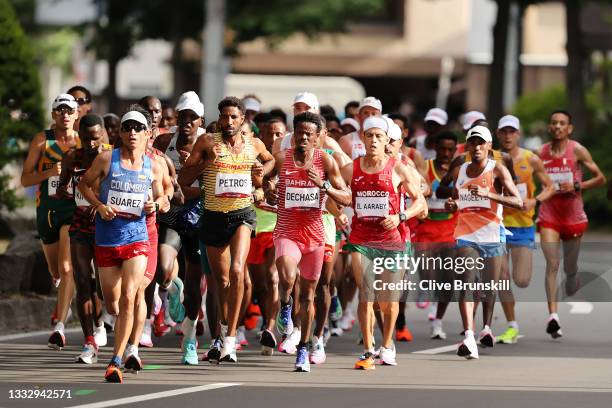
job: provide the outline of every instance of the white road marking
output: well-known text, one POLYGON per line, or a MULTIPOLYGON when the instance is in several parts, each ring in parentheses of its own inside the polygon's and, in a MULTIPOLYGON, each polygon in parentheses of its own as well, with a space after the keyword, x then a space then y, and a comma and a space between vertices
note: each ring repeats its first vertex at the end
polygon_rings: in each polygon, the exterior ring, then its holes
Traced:
POLYGON ((70 408, 100 408, 111 407, 136 403, 160 398, 164 398, 210 390, 240 385, 240 383, 214 383, 205 385, 185 388, 135 396, 87 404, 73 406, 70 408))
MULTIPOLYGON (((419 354, 432 355, 444 353, 453 351, 457 350, 458 344, 454 344, 450 345, 434 348, 416 351, 411 353, 412 354, 419 354)), ((519 335, 518 338, 522 338, 525 336, 523 335, 519 335)))
POLYGON ((568 304, 571 308, 569 312, 571 314, 575 314, 582 315, 589 314, 593 311, 594 307, 593 303, 589 302, 567 302, 568 304))
MULTIPOLYGON (((46 330, 44 331, 40 331, 30 332, 15 334, 0 336, 0 342, 7 341, 24 338, 40 336, 41 335, 50 335, 52 332, 52 330, 46 330)), ((81 328, 72 328, 64 330, 64 334, 69 334, 81 332, 81 328)))

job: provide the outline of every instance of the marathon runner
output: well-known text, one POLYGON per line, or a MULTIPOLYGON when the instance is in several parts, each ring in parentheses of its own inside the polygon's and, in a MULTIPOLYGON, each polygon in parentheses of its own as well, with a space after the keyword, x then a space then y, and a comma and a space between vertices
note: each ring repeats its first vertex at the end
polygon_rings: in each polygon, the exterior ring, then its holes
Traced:
MULTIPOLYGON (((484 114, 478 111, 469 111, 463 115, 462 127, 465 134, 474 126, 478 124, 482 125, 487 126, 486 122, 486 118, 484 114)), ((465 143, 458 143, 455 155, 460 155, 465 153, 465 143)))
POLYGON ((310 372, 309 349, 312 323, 314 316, 314 298, 316 286, 323 266, 325 244, 325 237, 322 214, 325 193, 334 200, 343 205, 349 205, 350 195, 334 159, 315 146, 323 128, 321 117, 307 111, 294 117, 293 143, 296 147, 277 154, 275 172, 279 177, 278 186, 268 186, 278 191, 278 201, 277 222, 274 232, 274 238, 276 265, 279 275, 281 308, 277 322, 277 328, 282 334, 300 333, 300 341, 297 346, 295 371, 310 372), (293 330, 291 317, 292 303, 291 295, 298 276, 299 267, 300 318, 301 324, 300 330, 293 330))
MULTIPOLYGON (((355 365, 355 369, 374 369, 373 326, 373 299, 377 300, 384 319, 382 346, 380 350, 380 357, 383 364, 396 365, 395 356, 396 352, 392 337, 398 311, 398 300, 386 291, 379 293, 373 286, 372 265, 385 258, 410 253, 410 246, 402 236, 398 227, 403 222, 426 211, 426 204, 420 189, 420 178, 417 171, 386 155, 385 148, 389 141, 388 133, 390 124, 387 120, 377 117, 369 117, 363 122, 365 155, 354 160, 351 177, 352 205, 355 211, 352 222, 352 229, 347 247, 351 252, 353 274, 359 289, 360 302, 358 308, 358 316, 363 337, 364 351, 355 365), (402 212, 399 207, 405 191, 412 200, 412 205, 402 212)), ((385 270, 380 276, 383 282, 398 281, 404 276, 400 271, 385 270)))
MULTIPOLYGON (((361 137, 361 133, 357 131, 348 134, 342 137, 338 142, 343 151, 353 160, 357 158, 365 155, 365 148, 364 143, 361 137)), ((380 117, 382 114, 382 105, 381 101, 374 97, 365 97, 360 103, 358 109, 358 115, 360 128, 363 128, 364 121, 369 117, 380 117)))
POLYGON ((546 332, 554 338, 558 338, 562 336, 557 307, 557 276, 560 263, 560 247, 562 242, 563 250, 563 266, 566 277, 565 290, 568 296, 572 296, 578 291, 580 284, 577 265, 580 248, 581 239, 588 226, 588 222, 582 198, 582 190, 599 187, 605 184, 605 177, 593 159, 588 149, 570 138, 573 131, 572 116, 568 111, 558 110, 551 113, 548 129, 552 140, 541 147, 538 153, 546 170, 557 192, 552 198, 542 204, 539 209, 537 223, 540 233, 542 248, 546 261, 546 272, 545 283, 548 302, 549 317, 547 323, 546 332), (582 165, 593 175, 589 180, 583 181, 582 165))
POLYGON ((80 120, 92 110, 92 96, 90 91, 86 88, 79 85, 77 85, 70 88, 66 93, 69 94, 74 98, 78 105, 78 117, 74 124, 74 130, 78 131, 80 127, 80 120))
POLYGON ((83 196, 97 210, 95 233, 95 258, 99 269, 101 284, 107 311, 112 315, 118 315, 115 327, 115 341, 112 358, 105 373, 105 379, 109 382, 122 382, 121 366, 123 353, 132 329, 134 318, 135 297, 145 275, 149 246, 145 213, 167 209, 168 200, 164 193, 162 185, 163 172, 158 163, 150 159, 145 153, 147 140, 151 133, 147 118, 138 110, 130 110, 121 118, 121 132, 122 146, 112 151, 99 154, 89 169, 82 177, 78 187, 83 196), (152 200, 147 199, 149 188, 152 188, 152 200), (99 182, 99 198, 94 190, 99 182))
POLYGON ((434 148, 435 142, 435 136, 446 127, 448 120, 448 116, 447 112, 439 108, 432 108, 427 113, 424 120, 424 130, 426 134, 414 137, 410 141, 411 146, 417 149, 421 154, 424 160, 429 160, 435 158, 435 152, 434 148))
POLYGON ((53 332, 48 341, 48 347, 60 350, 65 346, 64 324, 67 318, 74 291, 74 282, 71 259, 69 229, 75 208, 75 201, 60 198, 57 189, 62 168, 61 161, 64 155, 73 148, 80 149, 81 145, 78 133, 74 131, 74 123, 78 117, 78 105, 72 95, 60 94, 55 99, 52 105, 53 128, 37 134, 31 142, 23 167, 21 182, 24 187, 38 185, 36 216, 38 234, 42 242, 42 246, 46 261, 55 286, 59 286, 57 303, 54 315, 57 319, 53 332))
MULTIPOLYGON (((501 242, 501 216, 497 206, 504 205, 519 209, 524 206, 519 193, 507 168, 496 161, 488 158, 492 143, 491 132, 485 126, 475 126, 468 132, 466 146, 471 160, 450 171, 450 177, 453 182, 458 212, 456 229, 454 234, 457 241, 457 259, 463 259, 462 269, 455 268, 455 272, 466 283, 473 283, 476 273, 480 273, 480 282, 495 283, 499 281, 502 256, 505 252, 505 244, 501 242), (502 188, 507 195, 501 195, 502 188)), ((474 335, 474 303, 469 296, 472 290, 462 290, 459 305, 464 328, 465 339, 460 343, 457 354, 468 359, 478 358, 478 351, 474 335)), ((490 328, 496 292, 492 290, 482 290, 483 306, 483 328, 479 336, 479 343, 486 347, 493 347, 495 340, 490 328)))
POLYGON ((261 185, 263 176, 271 171, 274 166, 274 159, 259 138, 245 138, 240 131, 244 118, 244 107, 240 99, 233 97, 226 97, 218 104, 219 114, 217 125, 222 132, 199 138, 187 160, 185 167, 199 167, 203 172, 204 208, 201 219, 199 235, 201 241, 205 244, 210 266, 216 280, 219 299, 219 308, 223 346, 219 356, 219 361, 237 362, 237 358, 235 353, 236 341, 235 337, 244 289, 244 276, 246 269, 246 259, 249 251, 251 231, 255 229, 256 219, 252 205, 252 176, 256 187, 261 185), (204 170, 203 165, 208 161, 213 161, 204 170))
POLYGON ((96 291, 96 274, 93 268, 95 227, 92 209, 88 203, 74 186, 78 185, 81 177, 90 166, 100 151, 108 151, 112 149, 108 143, 108 138, 104 130, 103 121, 99 115, 88 114, 80 120, 79 134, 82 144, 82 148, 70 150, 63 158, 61 163, 64 170, 61 172, 58 190, 63 197, 75 200, 76 208, 69 230, 70 238, 70 248, 76 291, 76 305, 79 318, 84 337, 84 346, 80 355, 76 357, 76 362, 87 364, 93 364, 97 362, 98 356, 98 348, 106 345, 107 341, 105 328, 101 321, 97 324, 101 313, 101 303, 96 291))

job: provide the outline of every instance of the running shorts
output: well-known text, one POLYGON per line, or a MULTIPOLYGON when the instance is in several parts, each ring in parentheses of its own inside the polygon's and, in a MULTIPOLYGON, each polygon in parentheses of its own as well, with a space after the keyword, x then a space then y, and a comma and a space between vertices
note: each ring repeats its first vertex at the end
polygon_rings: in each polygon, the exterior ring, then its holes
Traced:
POLYGON ((335 248, 336 236, 336 230, 335 219, 333 215, 328 213, 323 213, 322 217, 324 229, 325 242, 324 257, 324 262, 330 262, 333 258, 335 248))
POLYGON ((310 280, 318 280, 322 269, 324 253, 324 245, 319 245, 311 247, 306 247, 302 244, 287 238, 279 238, 274 240, 275 254, 275 260, 283 256, 288 256, 294 259, 298 265, 300 273, 300 277, 310 280))
MULTIPOLYGON (((399 256, 401 259, 412 256, 413 250, 411 242, 407 242, 405 250, 401 251, 369 247, 364 245, 347 243, 343 248, 351 252, 357 252, 364 256, 373 262, 384 264, 386 259, 391 259, 396 260, 399 256), (380 259, 380 262, 375 260, 380 259)), ((396 272, 400 269, 394 266, 388 271, 396 272)), ((390 261, 386 261, 388 266, 390 261)))
POLYGON ((252 207, 247 207, 242 209, 231 211, 227 213, 205 210, 204 209, 200 221, 199 238, 206 246, 221 247, 227 246, 236 231, 240 226, 245 225, 252 231, 256 229, 256 214, 252 207))
POLYGON ((200 264, 200 255, 199 251, 198 238, 196 234, 180 233, 165 223, 159 223, 159 244, 163 244, 171 246, 178 252, 182 249, 187 261, 192 264, 200 264))
POLYGON ((511 235, 506 235, 506 241, 507 245, 513 246, 526 247, 531 249, 535 249, 535 226, 531 226, 529 227, 507 227, 505 228, 513 234, 511 235))
POLYGON ((148 241, 143 242, 136 242, 120 246, 112 247, 95 246, 95 260, 98 267, 110 267, 121 266, 124 260, 125 261, 141 255, 148 256, 151 248, 148 241))
POLYGON ((273 236, 273 232, 260 232, 253 238, 251 238, 251 243, 249 253, 247 259, 247 264, 259 265, 265 263, 265 252, 270 248, 274 248, 273 236))
POLYGON ((65 225, 71 226, 74 211, 74 207, 70 207, 59 209, 49 209, 42 203, 36 210, 36 214, 37 232, 42 242, 47 245, 57 243, 60 238, 60 229, 65 225))
POLYGON ((543 221, 538 221, 538 229, 545 228, 553 229, 559 233, 561 239, 564 240, 576 238, 581 237, 585 232, 588 226, 588 222, 570 225, 566 225, 562 224, 543 221))
POLYGON ((456 241, 456 248, 465 248, 467 247, 472 248, 478 251, 480 257, 485 258, 490 258, 503 255, 506 253, 505 246, 505 242, 482 243, 469 241, 461 239, 456 241))

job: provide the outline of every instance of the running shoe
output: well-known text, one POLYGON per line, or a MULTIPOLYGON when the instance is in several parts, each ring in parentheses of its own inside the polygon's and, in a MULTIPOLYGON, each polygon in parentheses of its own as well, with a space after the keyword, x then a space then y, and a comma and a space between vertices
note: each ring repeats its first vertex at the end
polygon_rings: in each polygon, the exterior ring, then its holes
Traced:
POLYGON ((168 309, 170 316, 174 322, 179 323, 183 321, 185 317, 185 309, 182 303, 184 295, 183 294, 184 286, 182 280, 177 277, 172 280, 171 285, 175 285, 177 290, 175 291, 168 291, 168 309))
POLYGON ((375 368, 375 362, 373 354, 370 352, 365 352, 365 353, 361 355, 356 363, 355 362, 354 368, 356 369, 367 370, 374 370, 375 368))
POLYGON ((221 339, 219 338, 215 338, 211 344, 210 349, 203 354, 202 361, 208 361, 211 363, 220 361, 219 360, 220 356, 220 352, 222 345, 221 339))
POLYGON ((334 321, 330 321, 331 328, 330 326, 330 332, 331 336, 338 337, 342 336, 344 331, 339 326, 339 320, 338 322, 334 321))
POLYGON ((165 324, 165 309, 161 308, 159 313, 155 316, 153 324, 153 332, 156 337, 161 337, 167 334, 171 331, 171 327, 165 324))
POLYGON ((342 311, 341 303, 338 297, 339 296, 332 296, 331 301, 329 312, 329 319, 334 322, 335 322, 341 319, 343 314, 342 311))
POLYGON ((581 287, 581 283, 577 273, 574 274, 566 276, 565 287, 566 292, 567 296, 571 297, 575 295, 580 288, 581 287))
POLYGON ((489 326, 485 326, 485 327, 479 334, 479 341, 478 339, 479 344, 483 347, 493 347, 496 341, 494 336, 489 326))
POLYGON ((261 354, 269 356, 273 355, 273 351, 278 346, 276 340, 272 331, 266 329, 262 331, 260 338, 260 343, 262 347, 261 350, 261 354))
POLYGON ((131 355, 125 360, 124 367, 124 371, 128 373, 138 374, 143 368, 143 366, 142 361, 138 355, 131 355))
POLYGON ((149 319, 146 319, 145 322, 139 343, 140 346, 149 348, 153 347, 153 344, 151 336, 152 331, 151 322, 149 319))
POLYGON ((473 335, 467 335, 464 339, 459 345, 457 351, 457 355, 463 357, 467 359, 478 359, 479 357, 478 352, 478 348, 475 339, 473 335))
POLYGON ((404 327, 400 329, 396 329, 396 341, 401 342, 410 342, 413 340, 413 336, 411 332, 406 325, 404 327))
POLYGON ((248 330, 254 330, 257 326, 261 312, 259 305, 252 303, 248 307, 245 315, 244 322, 244 327, 248 330))
POLYGON ((437 302, 430 302, 428 312, 428 320, 431 321, 435 320, 436 319, 437 307, 437 302))
POLYGON ((247 338, 246 340, 245 331, 245 326, 239 326, 236 333, 236 341, 241 347, 245 347, 249 345, 247 338))
POLYGON ((547 324, 546 332, 551 335, 552 338, 555 339, 562 337, 562 333, 560 324, 559 323, 558 319, 557 319, 553 317, 549 317, 547 324))
POLYGON ((236 337, 229 337, 229 336, 224 339, 223 345, 221 349, 220 356, 218 362, 228 362, 235 363, 237 362, 236 349, 236 337))
POLYGON ((197 348, 196 339, 192 340, 184 340, 182 346, 182 350, 183 354, 181 360, 181 364, 188 365, 198 365, 198 361, 197 348))
POLYGON ((104 310, 102 314, 102 319, 107 333, 109 333, 113 332, 115 323, 116 321, 116 317, 109 314, 108 314, 106 310, 104 310))
POLYGON ((396 354, 395 345, 393 345, 392 348, 386 348, 382 345, 379 351, 379 355, 380 361, 382 365, 388 365, 395 366, 397 365, 396 358, 396 354))
POLYGON ((324 326, 322 338, 323 338, 323 344, 326 345, 329 340, 331 336, 331 332, 328 326, 324 326))
MULTIPOLYGON (((323 364, 326 360, 326 354, 325 354, 323 338, 318 338, 315 336, 313 336, 312 343, 312 348, 310 352, 310 363, 315 364, 323 364)), ((298 352, 299 354, 299 347, 298 352)))
POLYGON ((447 336, 445 332, 443 331, 442 326, 442 320, 438 319, 436 319, 432 321, 431 339, 438 339, 442 340, 446 339, 447 336))
POLYGON ((289 335, 293 330, 293 324, 291 316, 292 310, 292 299, 290 299, 289 303, 285 305, 281 305, 280 311, 277 315, 276 322, 277 331, 282 335, 289 335))
POLYGON ((310 372, 310 365, 308 351, 308 346, 305 345, 297 347, 297 352, 295 366, 295 372, 310 372))
POLYGON ((106 371, 104 376, 106 381, 112 383, 122 383, 122 374, 120 368, 114 363, 110 363, 107 367, 106 371))
POLYGON ((86 343, 84 346, 82 351, 80 355, 76 357, 75 362, 79 363, 88 364, 93 364, 97 363, 98 358, 98 354, 96 346, 94 344, 86 343))
POLYGON ((299 329, 295 328, 290 335, 285 337, 281 343, 278 348, 279 351, 288 354, 295 354, 297 350, 297 345, 300 341, 301 333, 299 329))
POLYGON ((103 347, 107 345, 107 332, 105 327, 103 323, 101 326, 95 328, 94 333, 94 338, 97 346, 99 347, 103 347))
POLYGON ((514 344, 518 342, 518 340, 519 330, 512 327, 508 327, 504 333, 496 337, 497 343, 508 344, 514 344))
POLYGON ((346 331, 350 331, 352 328, 355 322, 355 318, 351 309, 350 308, 346 308, 343 313, 342 317, 339 322, 339 326, 342 330, 346 331))
POLYGON ((58 350, 62 350, 64 348, 65 344, 65 337, 63 332, 59 330, 57 330, 52 333, 48 340, 48 347, 54 349, 58 350))

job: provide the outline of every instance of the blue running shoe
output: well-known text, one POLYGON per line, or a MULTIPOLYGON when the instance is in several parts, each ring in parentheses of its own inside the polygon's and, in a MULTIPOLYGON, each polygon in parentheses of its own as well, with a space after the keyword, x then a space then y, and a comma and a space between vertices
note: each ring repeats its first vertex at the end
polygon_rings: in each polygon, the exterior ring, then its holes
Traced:
POLYGON ((196 341, 194 340, 185 340, 182 347, 183 349, 183 355, 181 361, 182 364, 189 365, 198 365, 198 359, 196 341))
POLYGON ((341 319, 342 317, 342 309, 340 301, 338 297, 339 296, 332 296, 331 301, 329 315, 330 320, 335 322, 341 319))
POLYGON ((299 346, 297 349, 297 353, 295 367, 295 372, 310 372, 310 366, 308 348, 307 346, 299 346))
POLYGON ((168 291, 168 311, 172 320, 177 323, 181 323, 185 317, 185 309, 182 303, 183 299, 183 293, 184 287, 183 283, 180 278, 176 277, 171 283, 171 285, 175 285, 177 290, 175 291, 168 291))
POLYGON ((293 324, 291 316, 292 312, 292 301, 291 297, 289 303, 286 305, 282 305, 276 319, 276 326, 279 334, 284 335, 289 335, 293 330, 293 324))

